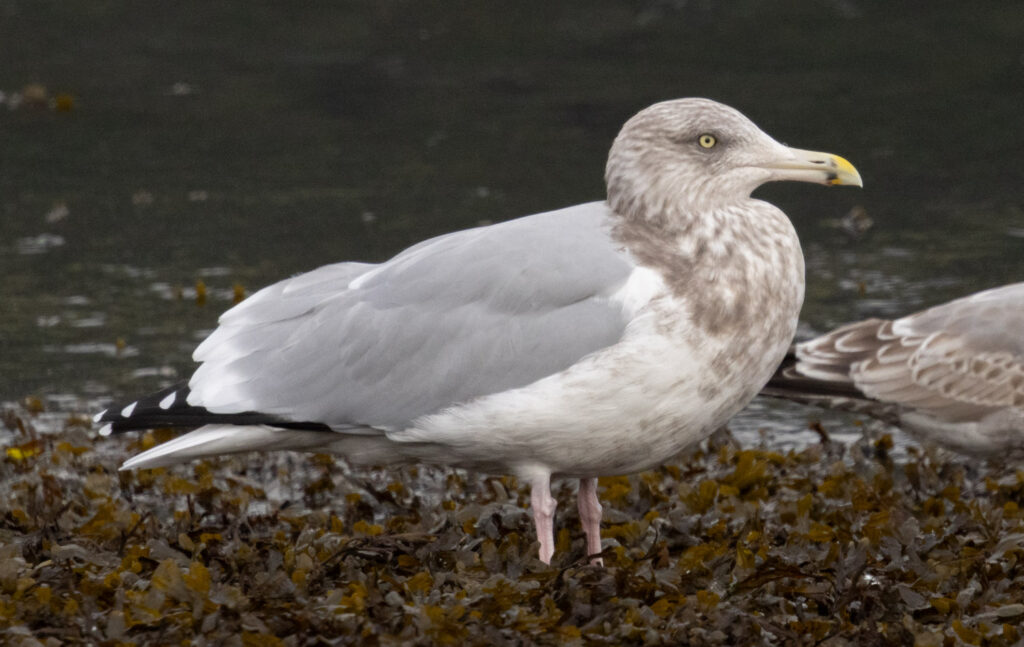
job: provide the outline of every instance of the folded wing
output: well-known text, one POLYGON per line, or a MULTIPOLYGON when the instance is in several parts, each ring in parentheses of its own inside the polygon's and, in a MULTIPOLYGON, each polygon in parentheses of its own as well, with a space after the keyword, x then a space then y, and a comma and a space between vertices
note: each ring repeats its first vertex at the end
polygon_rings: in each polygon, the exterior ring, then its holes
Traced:
POLYGON ((225 313, 217 330, 195 351, 194 358, 202 363, 189 383, 188 404, 221 414, 254 411, 290 420, 315 421, 345 430, 399 429, 417 417, 480 396, 522 386, 571 366, 584 356, 620 340, 628 318, 612 295, 627 279, 634 266, 610 238, 606 227, 607 208, 601 203, 592 203, 451 234, 420 243, 381 265, 349 264, 333 265, 272 285, 225 313))

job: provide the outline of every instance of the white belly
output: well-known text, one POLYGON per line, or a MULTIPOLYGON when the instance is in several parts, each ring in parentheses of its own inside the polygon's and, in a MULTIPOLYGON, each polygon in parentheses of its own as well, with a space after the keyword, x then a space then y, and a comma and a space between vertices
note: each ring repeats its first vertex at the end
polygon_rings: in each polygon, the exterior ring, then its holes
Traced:
POLYGON ((703 439, 741 409, 763 387, 784 355, 795 330, 796 312, 786 330, 776 330, 774 339, 766 339, 763 331, 744 330, 741 338, 723 336, 709 339, 689 334, 693 327, 670 297, 663 297, 658 305, 633 322, 623 342, 592 355, 567 370, 518 389, 487 396, 414 421, 414 427, 388 437, 403 444, 410 441, 444 446, 447 463, 487 471, 516 471, 541 467, 555 475, 575 477, 631 473, 658 465, 686 447, 703 439), (689 338, 703 340, 702 346, 695 346, 689 338))

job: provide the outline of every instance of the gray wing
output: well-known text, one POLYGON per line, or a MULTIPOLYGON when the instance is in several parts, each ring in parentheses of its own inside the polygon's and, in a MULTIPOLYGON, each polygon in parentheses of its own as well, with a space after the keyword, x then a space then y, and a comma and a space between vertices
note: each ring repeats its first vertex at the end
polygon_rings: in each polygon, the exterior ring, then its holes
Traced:
POLYGON ((978 420, 1002 408, 1024 406, 1024 284, 1014 284, 979 293, 893 321, 873 319, 845 326, 823 336, 797 346, 798 373, 817 379, 850 383, 869 397, 920 411, 936 419, 952 422, 978 420))
POLYGON ((337 264, 269 286, 223 315, 218 329, 195 350, 194 358, 202 363, 190 381, 189 403, 217 413, 254 411, 345 427, 401 428, 414 418, 480 396, 522 386, 567 368, 586 355, 619 341, 627 323, 621 307, 608 297, 626 281, 634 265, 607 236, 607 208, 599 202, 454 233, 420 243, 381 265, 337 264))

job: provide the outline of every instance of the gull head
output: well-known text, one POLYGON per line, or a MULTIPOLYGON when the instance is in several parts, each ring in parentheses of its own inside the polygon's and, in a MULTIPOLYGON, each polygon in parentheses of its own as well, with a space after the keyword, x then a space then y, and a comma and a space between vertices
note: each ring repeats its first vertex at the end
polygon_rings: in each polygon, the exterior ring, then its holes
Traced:
POLYGON ((636 114, 623 127, 612 145, 606 169, 609 205, 621 216, 631 218, 662 219, 679 210, 692 215, 748 200, 753 189, 768 181, 791 180, 824 184, 862 186, 861 178, 852 164, 837 155, 790 148, 773 139, 737 110, 708 99, 688 98, 657 103, 636 114))

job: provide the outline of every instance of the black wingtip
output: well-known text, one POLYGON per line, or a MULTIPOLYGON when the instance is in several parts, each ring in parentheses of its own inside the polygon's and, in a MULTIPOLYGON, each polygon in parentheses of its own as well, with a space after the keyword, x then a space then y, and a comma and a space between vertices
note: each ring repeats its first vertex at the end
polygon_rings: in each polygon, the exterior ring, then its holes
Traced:
POLYGON ((268 425, 288 429, 320 431, 331 431, 330 427, 324 423, 285 420, 277 416, 250 411, 235 413, 213 413, 202 407, 188 404, 189 387, 187 382, 182 382, 130 402, 112 406, 96 415, 92 420, 101 426, 99 433, 104 436, 132 431, 160 428, 195 428, 210 424, 259 425, 268 425))
POLYGON ((199 407, 192 407, 187 404, 189 389, 187 382, 182 382, 132 401, 114 405, 94 416, 93 421, 101 425, 100 434, 105 435, 135 430, 150 429, 160 427, 177 427, 194 426, 191 419, 197 415, 209 412, 199 407))

